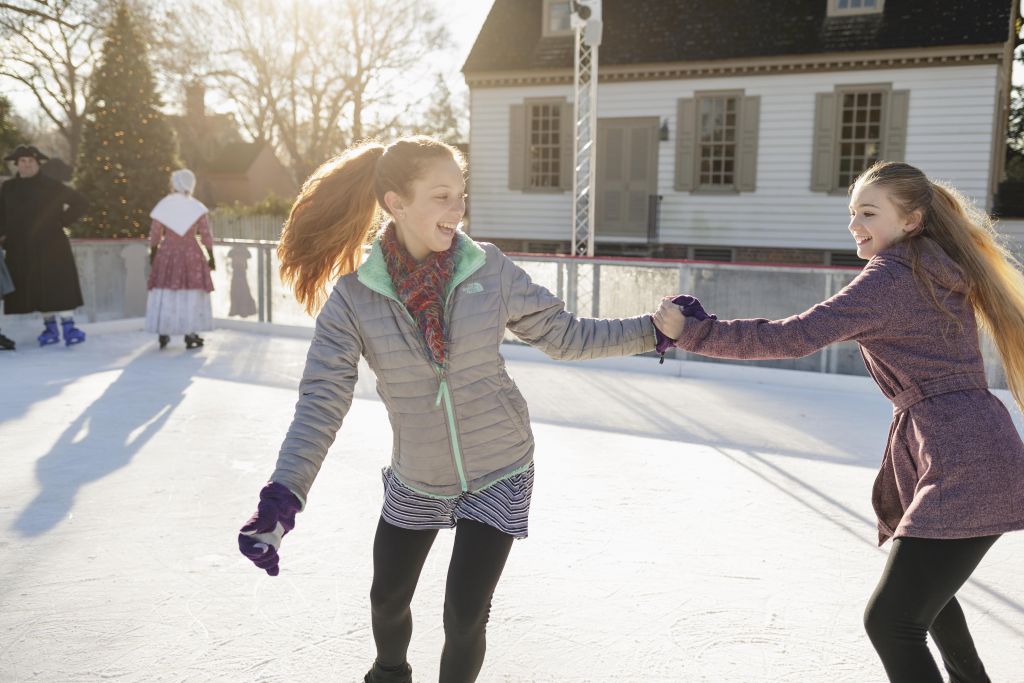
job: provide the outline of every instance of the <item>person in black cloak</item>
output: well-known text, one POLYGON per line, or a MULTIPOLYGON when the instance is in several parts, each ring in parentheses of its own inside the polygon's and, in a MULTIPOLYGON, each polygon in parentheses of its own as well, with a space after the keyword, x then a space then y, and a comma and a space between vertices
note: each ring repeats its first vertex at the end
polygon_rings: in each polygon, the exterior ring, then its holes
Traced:
POLYGON ((41 346, 58 343, 62 336, 67 346, 85 341, 85 333, 76 327, 70 312, 84 303, 70 242, 63 229, 74 223, 86 210, 88 203, 82 195, 66 185, 40 172, 40 164, 49 158, 33 146, 21 145, 3 159, 15 163, 17 175, 0 186, 0 241, 6 251, 6 261, 15 289, 4 296, 5 314, 17 314, 39 312, 44 314, 44 331, 37 337, 41 346), (62 316, 59 330, 55 314, 68 312, 67 316, 62 316))
MULTIPOLYGON (((14 291, 14 285, 6 266, 2 242, 0 242, 0 298, 9 293, 14 291)), ((0 334, 0 350, 15 350, 15 342, 1 333, 0 334)))

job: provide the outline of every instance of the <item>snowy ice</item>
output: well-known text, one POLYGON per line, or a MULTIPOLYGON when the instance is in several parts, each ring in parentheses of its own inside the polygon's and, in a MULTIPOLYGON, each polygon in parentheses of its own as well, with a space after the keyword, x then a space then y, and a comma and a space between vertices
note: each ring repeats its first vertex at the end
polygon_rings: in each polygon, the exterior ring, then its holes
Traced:
MULTIPOLYGON (((291 417, 309 337, 221 329, 208 334, 206 348, 186 353, 179 337, 161 353, 153 335, 96 325, 84 346, 36 348, 26 344, 0 358, 0 681, 358 681, 374 658, 369 622, 370 548, 382 497, 380 471, 391 453, 390 429, 369 368, 362 367, 355 400, 295 529, 283 542, 281 576, 269 578, 237 553, 236 531, 252 513, 291 417)), ((493 602, 482 681, 712 681, 865 683, 884 680, 883 670, 861 626, 862 611, 883 567, 888 547, 877 548, 870 494, 892 409, 867 379, 709 363, 631 359, 556 364, 527 347, 505 345, 510 370, 529 403, 537 442, 537 478, 528 539, 516 542, 493 602)), ((992 681, 1024 683, 1024 533, 1001 538, 959 595, 992 681)), ((416 681, 435 681, 442 641, 441 606, 452 533, 441 532, 426 566, 413 605, 415 625, 410 657, 416 681)))

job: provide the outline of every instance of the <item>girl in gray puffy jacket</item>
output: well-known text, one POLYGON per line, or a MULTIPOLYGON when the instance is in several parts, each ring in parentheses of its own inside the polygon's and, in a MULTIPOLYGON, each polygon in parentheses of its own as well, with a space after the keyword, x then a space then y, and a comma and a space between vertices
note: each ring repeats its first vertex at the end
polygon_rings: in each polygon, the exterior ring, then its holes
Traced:
POLYGON ((485 630, 491 599, 514 539, 526 537, 533 478, 534 442, 525 401, 506 371, 500 348, 506 329, 556 359, 581 359, 642 353, 655 349, 656 333, 650 315, 618 320, 575 318, 561 302, 491 244, 477 243, 458 229, 465 210, 465 163, 458 149, 427 137, 410 137, 389 146, 365 143, 324 164, 306 181, 286 223, 279 249, 283 279, 292 283, 298 300, 311 312, 319 310, 294 416, 269 483, 261 490, 258 511, 239 532, 240 551, 271 576, 278 574, 280 540, 290 530, 351 403, 360 356, 373 368, 394 435, 391 465, 383 471, 384 503, 373 546, 374 577, 371 589, 371 621, 378 655, 364 681, 411 681, 411 669, 406 659, 412 629, 410 604, 421 569, 439 528, 456 528, 444 602, 444 642, 439 681, 476 681, 485 653, 485 630), (369 257, 360 265, 364 244, 372 239, 369 257), (328 296, 325 287, 337 278, 328 296))

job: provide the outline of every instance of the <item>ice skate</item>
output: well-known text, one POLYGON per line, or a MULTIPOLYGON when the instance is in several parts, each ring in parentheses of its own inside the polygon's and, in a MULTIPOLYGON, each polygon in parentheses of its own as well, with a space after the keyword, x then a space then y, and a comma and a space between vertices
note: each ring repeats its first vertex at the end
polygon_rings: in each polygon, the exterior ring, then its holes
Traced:
POLYGON ((195 333, 191 333, 184 336, 184 340, 187 348, 188 349, 203 347, 204 343, 204 339, 195 333))
POLYGON ((37 338, 40 346, 44 346, 58 343, 60 340, 60 335, 58 329, 56 319, 44 320, 44 330, 37 338))
POLYGON ((81 330, 75 327, 73 318, 61 318, 61 324, 65 345, 69 346, 83 343, 86 339, 86 334, 81 330))
POLYGON ((162 350, 166 347, 170 340, 170 335, 159 335, 158 339, 159 345, 159 349, 162 350))
POLYGON ((371 670, 364 676, 363 683, 412 683, 411 668, 407 662, 396 670, 382 668, 375 660, 371 670))
POLYGON ((0 334, 0 350, 15 350, 15 342, 9 338, 2 334, 0 334))

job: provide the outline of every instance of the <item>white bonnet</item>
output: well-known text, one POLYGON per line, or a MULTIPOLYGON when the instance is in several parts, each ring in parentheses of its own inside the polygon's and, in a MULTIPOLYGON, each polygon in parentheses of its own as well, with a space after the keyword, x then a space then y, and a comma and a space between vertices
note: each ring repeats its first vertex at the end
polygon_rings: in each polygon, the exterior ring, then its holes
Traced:
POLYGON ((191 170, 185 169, 179 169, 171 173, 171 184, 174 191, 189 194, 193 193, 196 183, 196 179, 195 175, 191 170))

